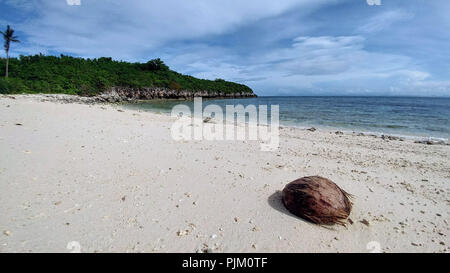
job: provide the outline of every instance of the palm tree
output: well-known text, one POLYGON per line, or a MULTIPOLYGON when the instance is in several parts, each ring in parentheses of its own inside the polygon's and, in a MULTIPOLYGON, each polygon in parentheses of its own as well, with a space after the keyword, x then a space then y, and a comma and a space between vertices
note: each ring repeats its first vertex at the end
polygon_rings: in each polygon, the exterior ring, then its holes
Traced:
POLYGON ((7 25, 7 28, 5 32, 0 31, 0 32, 3 36, 4 40, 5 40, 4 47, 6 54, 6 74, 5 76, 7 79, 8 75, 9 58, 9 54, 10 44, 12 42, 20 42, 17 36, 14 36, 14 30, 10 28, 10 25, 7 25))

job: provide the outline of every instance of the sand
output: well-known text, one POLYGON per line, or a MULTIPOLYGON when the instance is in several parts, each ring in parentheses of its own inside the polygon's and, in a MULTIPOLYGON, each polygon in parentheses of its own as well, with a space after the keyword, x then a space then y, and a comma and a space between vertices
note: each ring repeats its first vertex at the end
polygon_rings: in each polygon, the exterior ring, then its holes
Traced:
POLYGON ((233 252, 449 252, 450 246, 448 223, 449 219, 450 146, 417 144, 412 141, 391 141, 369 136, 341 135, 322 130, 312 131, 290 128, 281 128, 280 148, 275 152, 263 152, 256 141, 173 141, 170 134, 173 119, 166 115, 124 109, 116 105, 66 104, 40 101, 39 96, 1 96, 0 102, 0 252, 233 252), (319 175, 329 178, 354 196, 354 207, 350 216, 353 223, 346 226, 320 227, 293 216, 281 204, 279 192, 289 182, 302 176, 319 175))

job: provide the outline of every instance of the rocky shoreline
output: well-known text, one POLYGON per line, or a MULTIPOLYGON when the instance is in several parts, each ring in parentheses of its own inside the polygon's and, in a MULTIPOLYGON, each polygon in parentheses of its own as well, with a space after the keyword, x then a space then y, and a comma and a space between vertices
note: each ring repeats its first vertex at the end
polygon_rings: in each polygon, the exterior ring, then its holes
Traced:
MULTIPOLYGON (((194 97, 213 98, 247 98, 258 97, 253 93, 247 93, 241 92, 233 93, 229 93, 210 91, 199 91, 177 90, 156 87, 136 88, 114 87, 97 96, 83 96, 63 94, 35 94, 37 95, 27 94, 29 97, 38 96, 43 101, 49 101, 65 103, 80 103, 85 104, 108 103, 133 102, 146 100, 165 99, 193 99, 194 97)), ((6 96, 14 98, 14 95, 4 95, 6 96)))
POLYGON ((258 97, 253 93, 246 93, 242 92, 230 93, 211 91, 200 91, 178 90, 156 87, 134 88, 114 87, 109 90, 97 96, 89 97, 80 97, 82 101, 91 101, 94 103, 99 103, 106 102, 111 103, 130 102, 160 99, 193 99, 194 97, 211 98, 247 98, 258 97))
POLYGON ((205 91, 207 90, 200 91, 178 90, 171 89, 165 88, 154 87, 138 88, 133 88, 113 87, 107 92, 99 96, 103 99, 116 100, 123 100, 127 101, 132 100, 142 100, 165 99, 191 99, 195 97, 212 98, 245 98, 258 97, 252 91, 251 93, 237 92, 229 93, 213 91, 205 91))

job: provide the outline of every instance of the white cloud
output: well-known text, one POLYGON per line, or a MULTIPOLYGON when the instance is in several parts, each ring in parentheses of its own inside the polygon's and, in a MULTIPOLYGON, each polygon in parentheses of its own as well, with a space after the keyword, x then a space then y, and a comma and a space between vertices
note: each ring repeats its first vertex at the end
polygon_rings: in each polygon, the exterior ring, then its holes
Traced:
POLYGON ((410 95, 412 94, 421 95, 426 87, 441 86, 441 91, 449 90, 443 87, 443 83, 432 84, 428 79, 432 76, 415 64, 413 59, 406 56, 368 51, 365 47, 365 39, 360 36, 304 36, 295 38, 290 46, 268 51, 267 53, 247 56, 234 55, 225 48, 202 45, 197 45, 186 49, 189 53, 173 56, 169 55, 165 56, 171 66, 183 68, 184 71, 195 76, 209 79, 222 78, 242 82, 252 87, 258 94, 295 94, 300 90, 307 93, 316 94, 326 94, 338 91, 342 94, 385 94, 390 91, 389 85, 402 86, 403 90, 395 89, 393 93, 410 95))
POLYGON ((27 21, 17 25, 18 29, 27 34, 29 41, 59 52, 67 52, 86 57, 105 55, 125 59, 132 59, 169 42, 196 38, 224 33, 244 24, 280 14, 295 7, 307 7, 331 0, 282 0, 278 1, 266 0, 249 0, 245 1, 237 0, 192 0, 188 1, 168 0, 152 0, 117 1, 107 0, 85 1, 75 9, 67 4, 65 0, 58 1, 52 0, 38 0, 32 3, 36 13, 27 21))
POLYGON ((395 23, 403 21, 411 20, 414 16, 414 14, 401 10, 387 10, 370 18, 367 23, 357 28, 357 33, 371 33, 381 31, 388 28, 395 23))

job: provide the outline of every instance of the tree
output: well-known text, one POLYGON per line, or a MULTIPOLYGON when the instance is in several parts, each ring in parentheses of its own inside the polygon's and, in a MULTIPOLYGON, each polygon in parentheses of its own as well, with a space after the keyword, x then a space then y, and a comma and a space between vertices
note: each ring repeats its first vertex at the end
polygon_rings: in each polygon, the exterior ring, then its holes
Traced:
POLYGON ((160 70, 161 71, 168 71, 169 69, 169 67, 159 58, 151 60, 146 63, 146 69, 152 71, 160 70))
POLYGON ((10 25, 7 25, 7 28, 5 32, 0 31, 1 35, 2 34, 5 41, 4 43, 4 47, 6 54, 6 72, 5 76, 7 79, 8 75, 9 58, 9 54, 10 44, 12 42, 20 42, 17 36, 14 36, 14 30, 10 28, 10 25))

